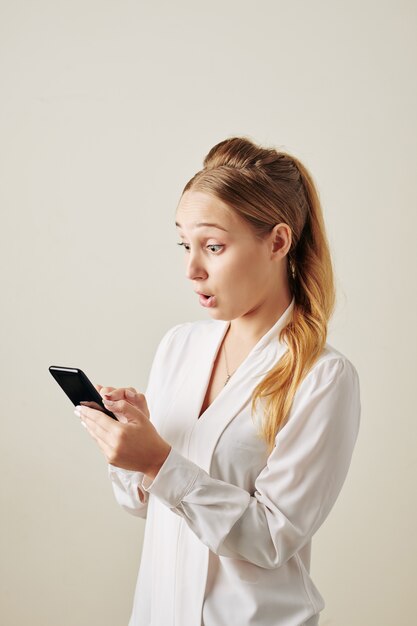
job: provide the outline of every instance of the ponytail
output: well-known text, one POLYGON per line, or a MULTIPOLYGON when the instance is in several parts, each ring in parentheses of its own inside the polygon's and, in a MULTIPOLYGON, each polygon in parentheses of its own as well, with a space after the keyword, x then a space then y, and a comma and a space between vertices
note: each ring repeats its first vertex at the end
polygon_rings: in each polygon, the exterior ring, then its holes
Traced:
POLYGON ((291 228, 292 240, 288 254, 287 273, 290 290, 295 299, 291 320, 280 332, 279 339, 287 344, 288 350, 275 366, 269 371, 254 390, 252 398, 252 414, 261 398, 265 401, 260 434, 267 444, 270 452, 274 446, 277 433, 287 420, 298 387, 322 352, 326 344, 328 322, 333 313, 335 302, 334 278, 330 251, 319 197, 311 175, 299 160, 285 152, 262 148, 245 138, 235 137, 221 142, 212 148, 204 160, 204 168, 187 183, 183 191, 194 189, 214 195, 224 202, 251 226, 255 235, 259 237, 265 236, 278 223, 284 222, 291 228))

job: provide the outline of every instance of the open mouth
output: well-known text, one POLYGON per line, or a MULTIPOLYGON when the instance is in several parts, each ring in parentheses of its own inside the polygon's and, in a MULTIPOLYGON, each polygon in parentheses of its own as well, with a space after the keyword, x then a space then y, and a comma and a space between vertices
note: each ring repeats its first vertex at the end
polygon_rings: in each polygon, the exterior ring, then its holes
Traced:
POLYGON ((215 306, 216 302, 215 296, 206 294, 199 293, 201 294, 198 294, 200 299, 200 303, 204 306, 211 307, 211 306, 215 306))

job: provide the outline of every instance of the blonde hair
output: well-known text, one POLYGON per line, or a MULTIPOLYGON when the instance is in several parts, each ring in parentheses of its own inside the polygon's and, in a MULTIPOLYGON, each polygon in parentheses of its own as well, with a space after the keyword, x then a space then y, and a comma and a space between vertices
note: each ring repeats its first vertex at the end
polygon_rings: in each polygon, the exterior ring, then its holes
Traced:
POLYGON ((287 254, 288 259, 287 270, 289 285, 295 301, 291 321, 280 331, 279 340, 286 342, 288 349, 285 354, 256 387, 252 396, 252 414, 260 398, 265 398, 264 416, 260 433, 271 451, 274 447, 276 435, 288 417, 296 390, 322 352, 326 342, 328 322, 333 313, 335 302, 334 276, 329 246, 320 202, 314 182, 306 167, 296 158, 285 152, 264 148, 243 137, 234 137, 220 142, 211 149, 204 160, 204 168, 195 174, 185 186, 182 193, 191 189, 201 191, 216 197, 224 202, 251 226, 255 236, 261 238, 267 235, 277 223, 285 222, 291 229, 292 237, 291 246, 287 254))

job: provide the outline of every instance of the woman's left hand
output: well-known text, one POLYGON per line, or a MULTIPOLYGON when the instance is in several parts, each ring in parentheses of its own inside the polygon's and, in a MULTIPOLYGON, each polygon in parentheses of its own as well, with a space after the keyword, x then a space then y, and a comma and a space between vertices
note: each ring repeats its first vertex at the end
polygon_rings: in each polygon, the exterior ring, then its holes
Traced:
POLYGON ((148 415, 125 400, 119 400, 112 402, 103 399, 104 405, 123 421, 116 421, 101 411, 80 405, 76 407, 75 412, 81 419, 90 434, 96 441, 106 458, 108 463, 127 470, 140 471, 153 480, 172 448, 159 434, 149 419, 145 395, 143 397, 148 415))

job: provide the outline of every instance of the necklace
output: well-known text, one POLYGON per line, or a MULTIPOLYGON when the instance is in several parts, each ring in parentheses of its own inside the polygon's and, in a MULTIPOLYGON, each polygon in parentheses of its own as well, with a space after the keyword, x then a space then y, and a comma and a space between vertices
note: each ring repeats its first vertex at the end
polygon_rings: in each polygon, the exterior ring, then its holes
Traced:
POLYGON ((236 370, 234 370, 234 372, 230 373, 229 372, 227 360, 227 356, 226 352, 225 341, 223 344, 223 349, 225 357, 225 363, 226 367, 227 377, 224 383, 224 387, 229 381, 231 376, 233 375, 236 370))

